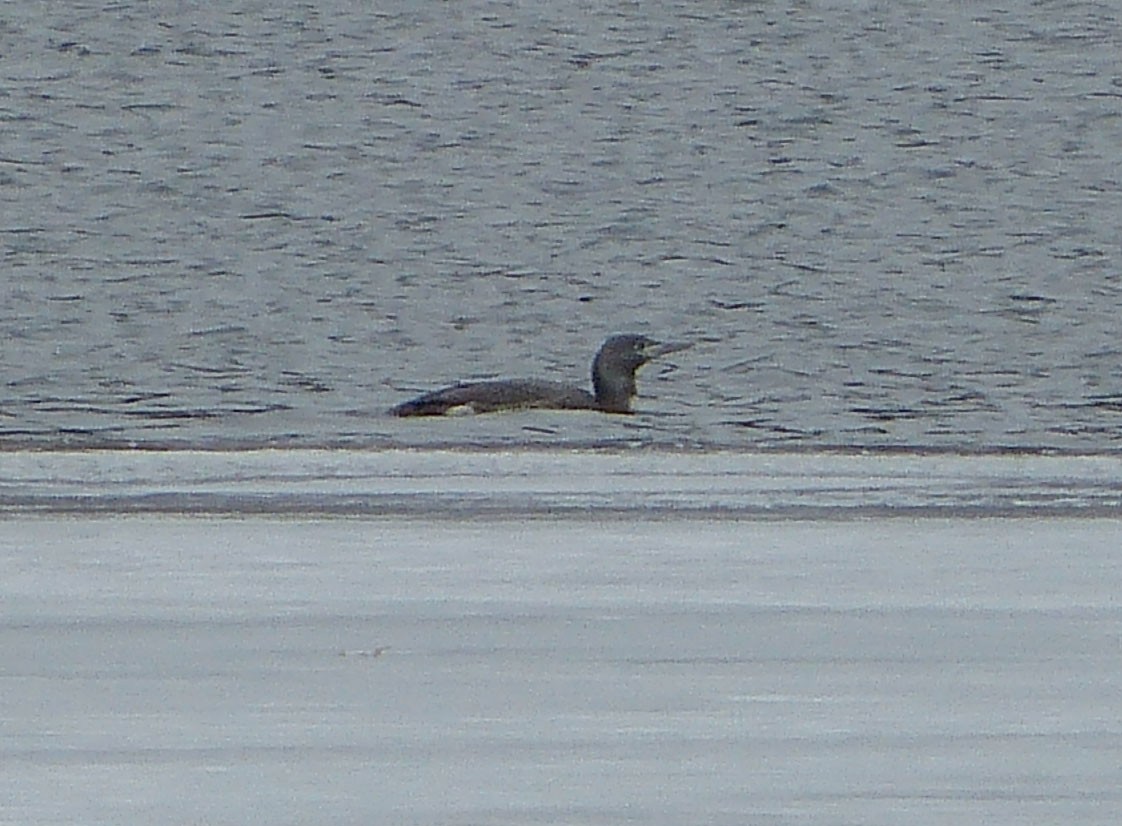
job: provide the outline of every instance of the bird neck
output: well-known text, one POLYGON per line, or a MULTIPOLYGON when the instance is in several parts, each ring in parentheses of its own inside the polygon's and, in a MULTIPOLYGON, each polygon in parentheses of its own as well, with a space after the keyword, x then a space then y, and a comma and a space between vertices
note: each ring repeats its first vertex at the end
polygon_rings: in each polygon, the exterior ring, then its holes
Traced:
POLYGON ((634 374, 620 375, 608 375, 601 371, 595 371, 593 375, 593 382, 597 404, 603 411, 617 413, 627 413, 631 411, 630 401, 637 393, 634 374))

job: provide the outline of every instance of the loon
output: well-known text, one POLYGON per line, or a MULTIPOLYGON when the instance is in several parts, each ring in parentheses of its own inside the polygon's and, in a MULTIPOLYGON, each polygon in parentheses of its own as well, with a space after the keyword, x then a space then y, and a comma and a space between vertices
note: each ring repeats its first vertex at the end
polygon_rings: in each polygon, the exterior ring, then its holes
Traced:
POLYGON ((592 362, 593 393, 574 385, 553 381, 529 379, 510 379, 462 383, 436 390, 395 406, 389 411, 391 415, 403 417, 444 415, 455 409, 468 408, 475 413, 531 408, 602 411, 606 413, 631 414, 631 400, 637 393, 635 373, 643 365, 654 358, 684 349, 691 345, 678 342, 661 343, 637 334, 619 334, 607 338, 592 362))

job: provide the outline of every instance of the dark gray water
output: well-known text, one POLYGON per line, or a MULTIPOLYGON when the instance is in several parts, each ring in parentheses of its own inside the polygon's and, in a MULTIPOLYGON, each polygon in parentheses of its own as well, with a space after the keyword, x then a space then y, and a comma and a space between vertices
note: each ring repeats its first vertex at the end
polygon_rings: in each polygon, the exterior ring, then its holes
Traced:
POLYGON ((1122 446, 1122 348, 1119 344, 1122 105, 1122 22, 1113 3, 1020 5, 900 3, 369 3, 332 1, 309 4, 101 3, 7 4, 0 27, 0 394, 0 445, 100 445, 617 443, 741 447, 1053 448, 1110 453, 1122 446), (461 378, 530 373, 582 381, 599 340, 621 329, 697 340, 696 347, 642 373, 639 417, 539 413, 434 423, 388 420, 383 410, 417 391, 461 378))

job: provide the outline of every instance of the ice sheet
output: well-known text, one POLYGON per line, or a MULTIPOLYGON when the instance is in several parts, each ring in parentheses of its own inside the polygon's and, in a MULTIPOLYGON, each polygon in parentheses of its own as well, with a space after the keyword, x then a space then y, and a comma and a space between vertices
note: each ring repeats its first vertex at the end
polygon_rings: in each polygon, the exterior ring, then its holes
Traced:
POLYGON ((828 521, 646 518, 639 511, 605 518, 491 519, 121 516, 24 516, 7 518, 0 540, 0 762, 2 823, 413 824, 649 823, 1114 824, 1122 802, 1120 522, 1104 519, 833 519, 828 521))
POLYGON ((842 453, 766 453, 635 450, 289 450, 171 451, 0 452, 0 512, 152 512, 397 515, 460 519, 484 515, 574 517, 613 513, 664 517, 798 517, 900 515, 1122 515, 1122 456, 1053 455, 1036 453, 945 454, 864 452, 842 453))

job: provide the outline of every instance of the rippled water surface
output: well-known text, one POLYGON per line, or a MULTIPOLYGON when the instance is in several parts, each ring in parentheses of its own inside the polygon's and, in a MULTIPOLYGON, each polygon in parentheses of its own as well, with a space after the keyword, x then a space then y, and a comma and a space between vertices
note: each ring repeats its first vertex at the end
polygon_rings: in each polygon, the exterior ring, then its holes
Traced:
POLYGON ((0 28, 0 337, 0 439, 5 446, 190 445, 652 444, 735 447, 1055 448, 1108 453, 1122 446, 1119 247, 1122 21, 1114 4, 744 3, 365 3, 330 0, 313 4, 7 4, 0 28), (696 346, 642 372, 638 417, 542 413, 433 422, 390 420, 384 409, 417 391, 462 378, 533 374, 583 381, 600 339, 622 329, 695 340, 696 346))

